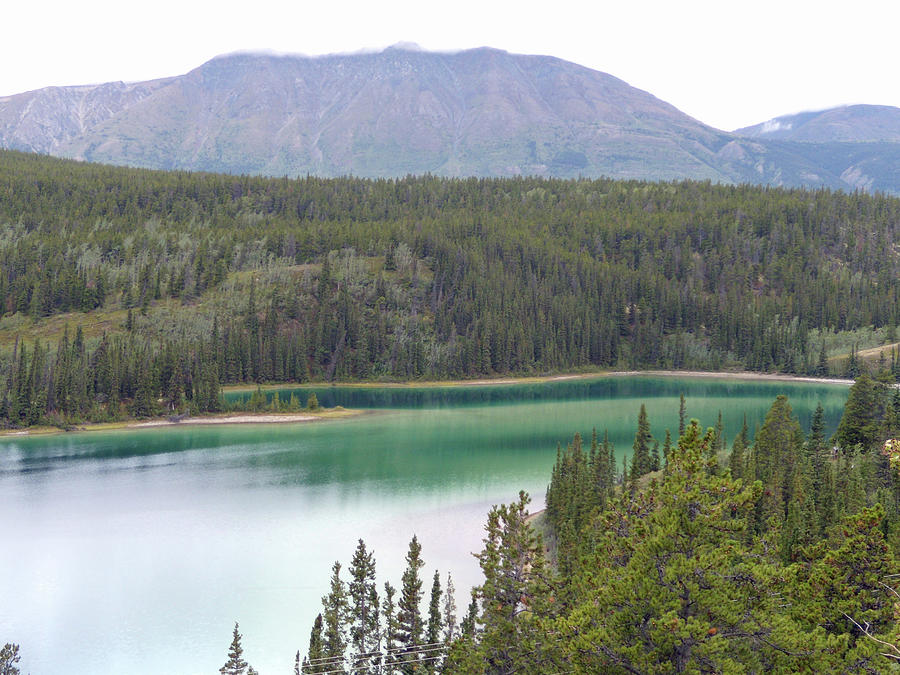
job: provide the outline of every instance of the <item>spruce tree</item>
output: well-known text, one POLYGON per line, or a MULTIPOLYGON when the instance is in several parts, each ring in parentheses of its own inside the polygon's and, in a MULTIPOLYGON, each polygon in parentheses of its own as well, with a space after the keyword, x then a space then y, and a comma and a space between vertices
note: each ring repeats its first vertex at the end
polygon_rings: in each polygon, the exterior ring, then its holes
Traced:
POLYGON ((380 623, 378 595, 375 582, 375 562, 372 552, 367 551, 364 541, 360 539, 349 568, 349 611, 351 662, 351 670, 355 673, 374 673, 377 669, 379 661, 372 654, 379 650, 380 623))
POLYGON ((652 461, 650 453, 650 446, 653 441, 651 433, 645 405, 641 404, 638 420, 638 425, 633 444, 633 452, 631 465, 629 473, 629 478, 633 487, 640 477, 652 471, 652 461))
POLYGON ((443 640, 445 644, 449 644, 454 640, 458 633, 457 616, 456 614, 457 610, 455 599, 455 588, 450 574, 448 571, 446 586, 444 594, 443 613, 444 625, 443 640))
POLYGON ((813 414, 811 422, 810 431, 806 444, 806 452, 811 474, 813 498, 816 504, 820 505, 823 498, 823 487, 828 460, 828 450, 824 436, 825 427, 824 410, 820 401, 813 414))
POLYGON ((845 366, 844 376, 851 379, 854 379, 860 376, 861 372, 857 352, 857 345, 855 342, 851 347, 850 354, 845 366))
POLYGON ((794 416, 786 395, 778 395, 765 417, 764 423, 755 437, 752 459, 755 475, 747 475, 747 481, 754 479, 762 482, 764 489, 762 498, 757 505, 756 514, 756 525, 759 532, 766 520, 773 515, 782 521, 786 516, 786 509, 790 501, 798 455, 802 452, 803 438, 799 423, 794 416))
POLYGON ((827 377, 829 373, 829 369, 826 351, 824 341, 823 341, 820 348, 817 365, 814 374, 820 377, 827 377))
POLYGON ((749 440, 746 413, 743 418, 743 423, 740 431, 733 441, 732 450, 729 459, 729 468, 734 479, 741 479, 745 477, 746 454, 749 446, 749 440))
POLYGON ((310 411, 317 411, 319 408, 319 403, 315 392, 311 392, 307 399, 306 409, 310 411))
POLYGON ((426 672, 435 673, 439 664, 441 652, 438 647, 442 640, 441 631, 443 624, 441 613, 441 597, 443 593, 441 587, 439 573, 435 570, 430 597, 428 619, 425 641, 428 646, 429 651, 424 654, 426 672))
POLYGON ((407 566, 402 576, 400 594, 398 602, 398 623, 400 644, 403 648, 399 654, 399 667, 402 673, 408 674, 414 673, 418 665, 419 657, 415 652, 422 643, 424 624, 421 613, 422 589, 422 581, 420 575, 420 571, 424 564, 421 558, 421 547, 416 536, 412 537, 406 557, 407 566))
POLYGON ((869 450, 879 442, 878 435, 884 408, 884 389, 866 374, 862 374, 851 387, 834 439, 838 446, 846 450, 858 444, 863 451, 869 450))
POLYGON ((897 641, 897 579, 898 559, 886 542, 881 528, 885 514, 884 508, 878 504, 843 518, 834 545, 827 541, 818 541, 801 564, 790 569, 791 580, 788 608, 793 618, 804 624, 810 635, 815 636, 814 631, 824 631, 829 640, 818 639, 822 646, 816 650, 815 670, 819 672, 892 672, 898 656, 887 656, 886 643, 897 641), (862 633, 862 628, 886 642, 878 644, 862 633))
POLYGON ((398 660, 398 651, 400 643, 400 631, 394 598, 396 594, 396 590, 389 582, 385 582, 384 589, 384 596, 381 607, 381 612, 383 619, 382 637, 383 655, 383 668, 391 674, 398 660))
POLYGON ((462 636, 473 639, 476 634, 478 626, 479 607, 478 602, 478 594, 477 589, 472 589, 470 600, 467 610, 460 624, 460 632, 462 636))
POLYGON ((672 450, 672 440, 668 427, 665 431, 664 441, 662 450, 663 454, 663 468, 665 472, 668 472, 670 457, 672 450))
POLYGON ((228 660, 218 671, 224 675, 252 675, 255 671, 243 658, 243 649, 241 645, 241 635, 238 629, 238 624, 236 621, 233 633, 233 639, 228 651, 228 660))
POLYGON ((480 620, 483 628, 479 636, 478 649, 487 673, 538 672, 539 664, 550 665, 548 649, 553 650, 535 617, 550 612, 553 604, 552 590, 547 581, 542 542, 527 522, 529 497, 521 491, 517 502, 493 508, 488 516, 483 551, 477 555, 484 577, 484 582, 477 590, 482 609, 480 620))
POLYGON ((347 625, 348 603, 346 585, 340 577, 341 565, 337 560, 332 567, 332 574, 329 594, 322 598, 323 610, 322 614, 324 626, 323 635, 323 657, 329 660, 332 671, 343 672, 343 661, 347 645, 347 625))
POLYGON ((585 590, 576 609, 563 619, 548 624, 558 631, 567 660, 577 672, 734 672, 793 671, 789 653, 796 651, 799 638, 796 629, 776 616, 779 600, 773 566, 760 558, 749 555, 742 542, 752 507, 759 495, 759 487, 742 487, 729 476, 710 475, 706 470, 706 446, 714 441, 712 430, 704 434, 695 419, 687 427, 671 457, 669 473, 642 498, 642 506, 632 511, 621 502, 602 519, 590 557, 579 576, 585 590))
POLYGON ((314 621, 313 626, 311 630, 307 654, 304 660, 301 668, 303 675, 309 675, 326 671, 330 669, 323 661, 325 657, 323 631, 323 619, 320 612, 314 621))
POLYGON ((658 471, 661 467, 660 449, 659 442, 656 440, 650 453, 650 471, 658 471))

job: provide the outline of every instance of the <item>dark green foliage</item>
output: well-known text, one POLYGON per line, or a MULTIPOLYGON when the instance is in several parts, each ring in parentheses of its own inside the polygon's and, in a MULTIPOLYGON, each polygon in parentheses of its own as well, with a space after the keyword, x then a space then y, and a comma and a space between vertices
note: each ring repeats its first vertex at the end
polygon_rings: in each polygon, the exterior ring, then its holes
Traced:
POLYGON ((481 626, 476 641, 471 641, 465 628, 463 640, 470 640, 471 648, 465 653, 451 652, 445 673, 486 673, 507 674, 527 672, 553 672, 556 665, 554 644, 548 640, 536 617, 548 615, 554 603, 543 556, 543 544, 527 523, 529 498, 521 492, 518 501, 511 504, 494 507, 488 515, 484 548, 478 557, 485 581, 476 591, 482 609, 477 623, 481 626))
POLYGON ((803 435, 786 396, 779 395, 767 413, 763 424, 756 436, 745 475, 747 482, 758 479, 764 487, 764 491, 756 506, 756 532, 761 532, 766 521, 772 516, 781 521, 787 516, 787 508, 793 494, 795 474, 803 442, 803 435))
POLYGON ((886 392, 884 387, 865 374, 861 374, 850 390, 846 405, 833 440, 844 449, 859 445, 863 451, 873 448, 881 440, 879 433, 882 419, 884 415, 886 392))
POLYGON ((576 435, 563 453, 559 448, 557 460, 552 472, 546 498, 546 512, 548 520, 555 529, 565 522, 569 523, 575 535, 587 523, 594 510, 604 508, 615 486, 614 450, 605 433, 604 440, 600 442, 594 429, 589 454, 584 454, 580 435, 576 435))
MULTIPOLYGON (((690 422, 676 449, 670 449, 669 470, 643 490, 626 491, 579 532, 578 545, 557 566, 559 599, 541 625, 562 647, 560 671, 591 672, 889 672, 891 655, 900 656, 896 612, 898 563, 887 533, 897 532, 897 475, 889 470, 879 471, 880 454, 857 455, 852 448, 833 458, 823 439, 824 417, 821 406, 814 415, 809 436, 805 444, 786 398, 777 397, 749 453, 746 423, 733 444, 739 455, 730 459, 732 471, 744 471, 750 480, 738 481, 728 472, 717 476, 712 450, 721 447, 712 428, 703 433, 697 421, 690 422), (874 499, 886 505, 867 508, 874 499)), ((552 524, 557 538, 572 527, 563 517, 552 524)))
POLYGON ((845 365, 843 376, 850 379, 856 379, 860 374, 860 365, 858 357, 858 353, 857 345, 855 344, 851 346, 850 353, 845 365))
POLYGON ((347 620, 349 608, 346 586, 340 576, 341 566, 340 561, 333 563, 329 594, 322 598, 323 610, 323 656, 329 665, 329 671, 343 672, 343 660, 347 646, 347 620))
MULTIPOLYGON (((149 399, 200 412, 220 407, 215 383, 367 379, 467 378, 488 374, 622 366, 716 369, 729 364, 756 370, 813 371, 822 342, 810 345, 807 331, 897 325, 899 264, 889 243, 898 240, 900 200, 883 196, 694 183, 662 184, 588 180, 404 178, 399 180, 319 179, 292 180, 145 171, 75 163, 0 151, 0 315, 46 316, 70 311, 75 326, 94 324, 91 312, 118 313, 107 337, 92 335, 83 346, 84 390, 58 400, 52 394, 75 385, 57 382, 53 348, 42 345, 31 385, 15 391, 28 407, 8 397, 9 424, 22 425, 50 412, 75 421, 119 415, 119 402, 139 414, 153 413, 149 399), (148 381, 136 403, 137 380, 148 381)), ((0 375, 23 386, 11 348, 15 335, 6 331, 0 375)))
POLYGON ((412 537, 406 557, 407 566, 402 576, 397 618, 399 644, 402 648, 397 657, 398 670, 404 674, 414 673, 421 665, 417 647, 422 644, 425 625, 421 614, 422 586, 420 571, 425 564, 421 557, 421 547, 416 536, 412 537))
POLYGON ((319 405, 317 397, 315 392, 311 392, 307 399, 306 409, 310 411, 315 411, 319 409, 319 405))
POLYGON ((397 661, 397 652, 400 642, 400 628, 397 617, 395 600, 396 590, 389 582, 385 582, 384 589, 384 598, 382 602, 383 632, 383 661, 384 667, 389 673, 397 661))
POLYGON ((379 601, 375 580, 375 562, 372 553, 366 549, 365 543, 360 539, 349 568, 350 579, 349 584, 348 612, 351 658, 351 671, 355 673, 376 673, 379 666, 379 659, 371 655, 379 650, 380 632, 379 601))
POLYGON ((747 459, 746 455, 749 449, 749 433, 746 416, 744 415, 742 427, 739 433, 734 439, 731 453, 729 457, 729 467, 732 477, 736 479, 744 478, 745 466, 747 459))
POLYGON ((824 341, 823 341, 819 352, 817 364, 812 374, 818 377, 827 377, 829 374, 829 369, 826 351, 824 341))
POLYGON ((828 546, 820 541, 808 552, 806 561, 791 569, 794 596, 800 600, 792 610, 795 618, 811 630, 824 630, 825 636, 818 641, 822 644, 817 668, 819 672, 845 672, 845 668, 858 672, 887 672, 890 651, 865 636, 859 628, 864 627, 872 634, 892 639, 899 646, 900 630, 896 595, 898 560, 886 543, 880 527, 885 516, 884 508, 880 504, 844 517, 836 543, 828 546))
POLYGON ((772 568, 749 557, 741 542, 759 486, 744 488, 727 476, 713 476, 707 470, 706 447, 712 440, 712 432, 704 435, 695 419, 689 424, 672 455, 669 471, 661 484, 650 489, 643 507, 636 510, 623 503, 601 519, 591 559, 583 569, 585 594, 571 615, 555 624, 569 637, 563 640, 569 661, 582 672, 761 672, 789 664, 781 651, 794 635, 781 635, 772 613, 776 600, 772 592, 772 568), (605 569, 604 580, 591 581, 590 573, 597 568, 605 569), (624 540, 620 535, 623 529, 631 535, 624 540))
POLYGON ((654 464, 650 450, 651 445, 654 441, 651 433, 645 406, 643 403, 640 409, 635 437, 633 445, 633 453, 628 476, 632 484, 642 476, 654 470, 654 464))
MULTIPOLYGON (((429 650, 438 647, 442 639, 441 632, 444 625, 441 613, 441 598, 443 594, 440 583, 439 573, 435 571, 430 597, 427 628, 425 642, 429 650)), ((425 672, 436 673, 439 662, 436 651, 429 651, 424 654, 425 661, 425 672)))
POLYGON ((669 459, 671 454, 672 446, 672 442, 670 430, 666 428, 665 435, 662 449, 663 457, 663 469, 668 472, 669 459))
MULTIPOLYGON (((323 619, 321 613, 316 616, 311 631, 307 654, 302 663, 301 672, 305 675, 309 675, 326 671, 330 669, 328 665, 322 661, 325 659, 325 654, 323 632, 323 619)), ((299 651, 296 656, 299 658, 299 651)))

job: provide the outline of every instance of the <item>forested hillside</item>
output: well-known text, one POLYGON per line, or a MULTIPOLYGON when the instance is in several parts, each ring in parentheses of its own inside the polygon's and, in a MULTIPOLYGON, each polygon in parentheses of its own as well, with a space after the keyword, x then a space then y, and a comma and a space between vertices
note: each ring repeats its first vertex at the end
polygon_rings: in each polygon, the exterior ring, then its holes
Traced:
POLYGON ((411 178, 382 180, 304 178, 297 180, 122 169, 4 151, 0 158, 0 347, 7 392, 0 415, 11 424, 33 423, 51 414, 68 419, 103 419, 121 414, 120 403, 137 416, 168 409, 215 409, 219 384, 262 381, 447 378, 613 367, 723 368, 826 374, 832 349, 851 331, 872 327, 890 341, 898 321, 900 200, 884 196, 694 183, 654 183, 589 180, 411 178))

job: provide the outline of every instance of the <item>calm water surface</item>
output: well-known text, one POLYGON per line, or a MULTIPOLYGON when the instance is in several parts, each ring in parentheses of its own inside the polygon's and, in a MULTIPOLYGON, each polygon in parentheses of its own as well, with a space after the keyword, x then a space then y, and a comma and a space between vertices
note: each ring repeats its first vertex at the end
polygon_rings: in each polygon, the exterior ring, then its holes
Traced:
POLYGON ((187 427, 0 439, 0 642, 20 642, 23 671, 33 674, 216 673, 225 660, 234 620, 240 621, 246 658, 264 675, 292 672, 294 652, 303 651, 335 558, 347 564, 360 536, 375 551, 380 579, 398 585, 408 540, 416 533, 423 545, 426 581, 436 569, 453 572, 461 614, 479 573, 472 553, 480 548, 484 516, 492 504, 512 501, 520 488, 533 494, 535 510, 540 508, 558 443, 566 444, 574 433, 607 428, 621 458, 631 448, 640 402, 646 403, 653 432, 661 440, 666 428, 678 430, 678 394, 686 394, 688 414, 711 426, 721 409, 729 439, 737 433, 745 412, 752 432, 777 394, 786 393, 805 430, 819 400, 833 431, 848 392, 845 386, 684 378, 618 377, 536 384, 409 389, 315 388, 321 404, 376 409, 372 413, 344 420, 279 426, 187 427))

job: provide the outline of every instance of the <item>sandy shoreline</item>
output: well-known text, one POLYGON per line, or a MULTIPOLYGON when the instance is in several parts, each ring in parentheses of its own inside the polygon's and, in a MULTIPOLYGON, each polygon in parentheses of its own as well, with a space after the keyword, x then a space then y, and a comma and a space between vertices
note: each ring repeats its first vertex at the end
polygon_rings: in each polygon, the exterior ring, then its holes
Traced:
POLYGON ((278 423, 305 422, 322 419, 324 417, 307 414, 298 413, 294 414, 240 414, 209 417, 192 417, 177 421, 173 421, 166 419, 158 419, 141 422, 135 422, 127 424, 126 428, 142 428, 168 426, 201 425, 232 424, 244 424, 261 423, 265 424, 278 423))
POLYGON ((158 418, 146 420, 130 420, 118 422, 87 424, 78 425, 68 430, 44 426, 0 431, 0 439, 11 437, 52 435, 66 433, 131 430, 186 426, 305 423, 349 417, 368 413, 364 410, 350 410, 339 407, 314 414, 306 413, 245 413, 221 414, 208 416, 188 417, 177 421, 166 418, 158 418))

